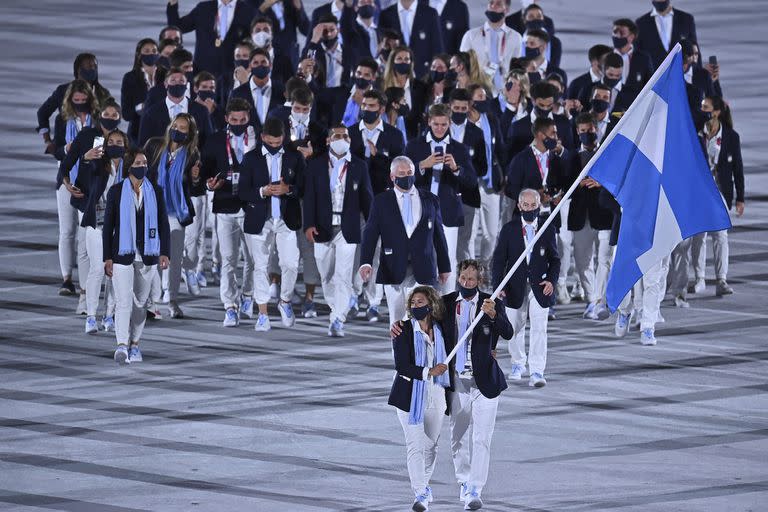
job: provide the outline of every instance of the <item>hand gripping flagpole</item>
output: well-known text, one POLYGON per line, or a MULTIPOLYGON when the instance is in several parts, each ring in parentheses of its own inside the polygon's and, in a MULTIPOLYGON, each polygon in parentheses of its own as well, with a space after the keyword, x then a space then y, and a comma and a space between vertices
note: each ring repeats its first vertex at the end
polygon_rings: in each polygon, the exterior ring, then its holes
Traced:
MULTIPOLYGON (((574 192, 581 182, 587 175, 600 155, 620 130, 626 119, 633 110, 639 99, 646 95, 653 87, 661 75, 666 71, 675 55, 681 51, 681 45, 677 43, 644 87, 608 136, 585 166, 558 204, 535 234, 533 240, 529 243, 491 295, 491 300, 495 300, 535 245, 546 229, 553 221, 565 202, 574 192)), ((469 325, 464 334, 458 341, 443 363, 447 365, 466 341, 485 313, 481 311, 481 314, 475 316, 473 322, 469 325)))

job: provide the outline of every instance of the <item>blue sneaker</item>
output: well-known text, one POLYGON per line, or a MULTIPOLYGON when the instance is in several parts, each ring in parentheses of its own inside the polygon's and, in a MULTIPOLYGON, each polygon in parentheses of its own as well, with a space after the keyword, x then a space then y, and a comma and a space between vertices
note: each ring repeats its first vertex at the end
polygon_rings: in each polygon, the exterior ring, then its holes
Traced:
POLYGON ((330 324, 329 328, 328 335, 332 337, 345 337, 344 329, 344 325, 340 319, 336 319, 330 324))
POLYGON ((95 334, 98 332, 98 328, 95 316, 89 316, 86 318, 85 329, 85 334, 95 334))
POLYGON ((598 318, 596 310, 596 304, 594 303, 588 303, 583 313, 583 319, 597 320, 598 318))
POLYGON ((271 326, 270 321, 267 315, 260 313, 254 328, 258 332, 266 332, 271 330, 271 326))
POLYGON ((611 314, 610 311, 605 304, 601 302, 596 304, 594 311, 598 321, 603 321, 610 317, 611 314))
POLYGON ((295 323, 295 316, 293 312, 291 304, 280 301, 278 305, 278 309, 280 313, 281 317, 282 324, 286 327, 293 327, 295 323))
POLYGON ((350 313, 350 315, 355 316, 356 316, 359 309, 358 300, 357 296, 354 295, 350 297, 348 305, 348 309, 350 313))
POLYGON ((426 489, 426 493, 428 497, 428 503, 432 503, 434 500, 431 487, 427 485, 426 489))
POLYGON ((313 301, 305 301, 302 306, 302 313, 305 318, 316 318, 318 315, 313 301))
POLYGON ((113 316, 104 316, 102 320, 102 329, 106 332, 114 332, 115 329, 114 318, 113 316))
POLYGON ((127 346, 122 344, 117 347, 114 353, 114 360, 119 364, 128 364, 131 362, 129 358, 129 354, 127 346))
POLYGON ((627 333, 629 329, 630 318, 631 316, 631 312, 624 314, 619 310, 617 315, 615 327, 615 335, 620 338, 624 337, 627 333))
POLYGON ((205 288, 208 285, 207 280, 203 271, 199 271, 196 275, 197 280, 199 287, 205 288))
POLYGON ((237 327, 239 324, 239 320, 237 312, 234 308, 228 308, 225 313, 225 318, 223 322, 223 327, 237 327))
POLYGON ((429 497, 426 489, 420 494, 416 495, 415 500, 412 506, 412 510, 416 512, 423 512, 428 510, 429 497))
POLYGON ((253 307, 254 305, 253 298, 248 296, 243 295, 241 298, 240 311, 240 315, 245 318, 249 319, 253 317, 253 307))
POLYGON ((525 369, 523 365, 515 364, 514 363, 511 371, 507 377, 511 380, 521 380, 525 369))
POLYGON ((132 345, 129 350, 128 354, 128 358, 131 363, 138 362, 142 362, 143 360, 141 351, 137 345, 132 345))
POLYGON ((539 388, 546 386, 546 380, 542 373, 535 372, 530 375, 529 382, 529 386, 539 388))
POLYGON ((465 504, 464 509, 467 510, 477 510, 483 507, 483 503, 480 494, 474 486, 466 495, 464 500, 465 504))
POLYGON ((657 341, 655 337, 654 328, 648 328, 646 329, 642 329, 641 334, 641 344, 645 346, 653 346, 657 344, 657 341))
POLYGON ((377 307, 373 306, 369 307, 366 313, 366 317, 368 322, 374 323, 379 321, 379 311, 377 307))

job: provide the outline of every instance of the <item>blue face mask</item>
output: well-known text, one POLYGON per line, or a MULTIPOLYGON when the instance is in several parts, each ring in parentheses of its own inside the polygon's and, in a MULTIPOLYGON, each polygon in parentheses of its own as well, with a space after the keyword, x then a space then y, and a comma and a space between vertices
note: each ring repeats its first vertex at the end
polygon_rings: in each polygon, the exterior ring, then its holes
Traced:
POLYGON ((95 83, 98 79, 98 70, 95 68, 89 69, 81 68, 79 73, 81 78, 86 81, 90 83, 95 83))
POLYGON ((473 106, 476 111, 482 114, 487 113, 489 108, 489 103, 487 99, 486 100, 476 101, 474 101, 473 106))
POLYGON ((176 84, 172 85, 169 85, 167 89, 168 93, 171 97, 178 98, 182 98, 186 95, 187 89, 186 84, 176 84))
POLYGON ((154 66, 157 62, 160 56, 160 55, 156 53, 154 54, 141 54, 140 59, 143 65, 150 66, 154 66))
POLYGON ((557 139, 549 137, 547 137, 543 142, 544 145, 547 150, 552 150, 556 148, 557 144, 557 139))
POLYGON ((363 19, 367 19, 372 18, 375 14, 376 10, 374 5, 367 5, 363 6, 360 6, 358 10, 358 15, 363 19))
POLYGON ((408 176, 396 177, 394 181, 396 186, 403 190, 410 190, 413 186, 415 182, 415 175, 410 175, 408 176))
POLYGON ((415 307, 411 307, 410 312, 412 317, 419 321, 425 319, 431 311, 431 307, 427 305, 428 306, 415 307))
POLYGON ((258 79, 262 80, 268 77, 270 73, 271 69, 269 66, 257 66, 251 70, 251 74, 258 79))
POLYGON ((579 134, 579 138, 581 143, 585 146, 590 147, 594 145, 597 140, 597 134, 594 132, 585 132, 579 134))
POLYGON ((197 95, 200 99, 204 101, 208 99, 215 99, 216 94, 212 91, 198 91, 197 95))
POLYGON ((467 288, 463 286, 459 283, 458 286, 459 291, 462 297, 466 300, 467 300, 475 296, 477 293, 478 288, 476 286, 472 288, 467 288))
POLYGON ((247 59, 235 59, 234 62, 235 67, 242 67, 246 70, 249 66, 249 60, 247 59))
POLYGON ((411 72, 411 64, 409 63, 395 63, 394 65, 394 69, 397 74, 404 75, 409 75, 411 72))
POLYGON ((187 141, 188 135, 176 129, 171 129, 169 133, 170 139, 174 143, 181 144, 187 141))
POLYGON ((533 48, 529 47, 526 47, 525 54, 525 58, 530 59, 534 59, 538 58, 541 54, 541 50, 537 47, 533 48))
POLYGON ((115 119, 103 118, 104 117, 100 118, 100 123, 103 128, 109 131, 111 131, 117 128, 119 124, 120 120, 119 119, 115 119))
POLYGON ((142 180, 145 176, 147 171, 147 166, 139 166, 135 167, 131 167, 130 170, 130 174, 135 178, 138 180, 142 180))

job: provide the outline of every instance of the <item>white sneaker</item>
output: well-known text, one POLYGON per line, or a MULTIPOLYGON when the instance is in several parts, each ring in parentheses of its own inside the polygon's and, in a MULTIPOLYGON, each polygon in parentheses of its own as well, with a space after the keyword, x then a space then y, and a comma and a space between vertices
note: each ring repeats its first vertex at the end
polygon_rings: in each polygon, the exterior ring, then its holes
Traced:
POLYGON ((630 320, 631 316, 631 312, 624 314, 620 309, 617 313, 615 328, 615 335, 620 338, 623 338, 627 333, 629 329, 630 320))
POLYGON ((168 309, 170 318, 174 319, 178 318, 179 319, 183 318, 183 313, 181 309, 178 305, 176 301, 168 301, 168 309))
POLYGON ((657 344, 657 339, 656 341, 654 330, 651 328, 641 330, 641 338, 640 340, 642 345, 647 346, 653 346, 657 344))
POLYGON ((584 319, 598 320, 596 308, 598 306, 594 303, 588 303, 582 315, 584 319))
POLYGON ((293 327, 295 324, 295 316, 290 303, 285 303, 281 301, 278 305, 278 309, 280 313, 281 317, 282 323, 285 327, 293 327))
POLYGON ((462 482, 459 486, 459 501, 464 502, 466 496, 469 491, 467 484, 462 482))
POLYGON ((271 330, 270 320, 266 314, 262 314, 260 313, 258 317, 257 321, 254 327, 255 331, 260 332, 266 332, 271 330))
POLYGON ((674 305, 679 308, 689 308, 690 306, 688 302, 684 296, 682 295, 677 295, 674 300, 674 305))
POLYGON ((253 316, 253 308, 254 304, 253 302, 253 298, 244 295, 241 297, 240 310, 240 315, 247 319, 251 319, 253 316))
POLYGON ((235 308, 228 308, 225 313, 225 318, 223 322, 223 327, 237 327, 239 323, 239 320, 237 312, 235 308))
POLYGON ((688 287, 688 292, 695 294, 700 294, 705 291, 706 287, 705 279, 700 278, 695 280, 694 284, 688 287))
POLYGON ((547 384, 546 380, 542 374, 537 372, 533 372, 530 376, 529 381, 529 386, 538 388, 543 387, 547 384))
POLYGON ((196 272, 190 271, 186 271, 186 281, 187 289, 189 294, 195 296, 199 296, 201 293, 200 287, 198 281, 196 272))
POLYGON ((521 380, 524 372, 525 370, 524 366, 517 364, 513 364, 512 371, 508 374, 508 378, 511 380, 521 380))
POLYGON ((95 316, 89 316, 86 318, 85 329, 85 334, 94 334, 98 332, 98 328, 95 316))
POLYGON ((464 509, 467 510, 477 510, 483 507, 483 503, 480 494, 474 487, 466 495, 464 500, 465 504, 464 509))
POLYGON ((86 296, 84 292, 79 294, 79 298, 78 303, 75 314, 78 315, 87 315, 87 311, 86 296))
POLYGON ((162 292, 160 301, 158 302, 161 304, 168 304, 170 301, 170 294, 168 290, 164 289, 162 292))
POLYGON ((424 493, 417 495, 414 502, 412 506, 412 510, 416 512, 424 512, 428 510, 429 496, 425 489, 424 493))
POLYGON ((202 288, 206 288, 208 285, 205 273, 201 270, 196 273, 196 274, 198 285, 202 288))
POLYGON ((128 355, 128 349, 126 345, 118 345, 118 346, 114 353, 114 360, 119 364, 129 364, 130 362, 128 355))

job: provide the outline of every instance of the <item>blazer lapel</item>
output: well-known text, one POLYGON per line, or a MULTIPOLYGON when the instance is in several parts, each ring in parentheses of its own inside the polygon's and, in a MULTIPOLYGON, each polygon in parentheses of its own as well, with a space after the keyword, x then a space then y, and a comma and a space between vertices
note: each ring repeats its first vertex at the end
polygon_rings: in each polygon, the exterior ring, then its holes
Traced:
MULTIPOLYGON (((408 238, 406 229, 404 223, 402 219, 402 215, 398 203, 396 193, 393 188, 390 200, 394 208, 393 212, 394 211, 398 213, 398 218, 399 222, 396 223, 402 232, 402 234, 406 239, 408 238)), ((423 212, 423 206, 422 209, 423 212)))

